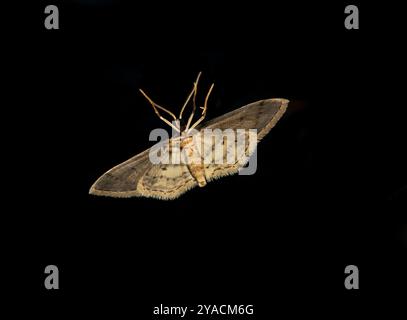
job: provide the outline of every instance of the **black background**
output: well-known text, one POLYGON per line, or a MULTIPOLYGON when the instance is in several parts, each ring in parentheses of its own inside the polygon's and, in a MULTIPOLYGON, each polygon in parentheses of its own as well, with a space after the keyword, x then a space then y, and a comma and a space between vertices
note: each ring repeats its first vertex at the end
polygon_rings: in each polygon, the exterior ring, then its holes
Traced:
POLYGON ((13 51, 9 61, 15 71, 11 77, 13 101, 8 109, 16 121, 6 137, 12 151, 7 159, 18 169, 6 170, 15 177, 9 186, 12 205, 6 211, 11 257, 9 267, 24 280, 16 288, 16 296, 24 294, 34 302, 32 306, 44 315, 107 314, 119 319, 126 314, 136 318, 151 318, 153 305, 235 304, 255 304, 255 315, 247 318, 267 319, 281 311, 289 317, 295 314, 328 314, 359 315, 379 307, 386 297, 397 303, 405 291, 407 228, 405 222, 406 180, 403 117, 402 81, 396 82, 393 74, 401 73, 403 65, 399 63, 401 40, 395 33, 399 20, 392 18, 379 6, 358 2, 361 17, 360 30, 345 30, 343 22, 346 3, 250 2, 241 4, 210 1, 181 4, 170 2, 79 1, 57 2, 60 13, 60 30, 46 30, 43 26, 45 2, 24 11, 25 23, 11 38, 13 51), (200 98, 212 82, 216 84, 208 109, 208 119, 253 101, 282 96, 292 101, 287 113, 259 146, 256 175, 227 177, 190 191, 173 202, 142 198, 114 199, 87 195, 90 185, 106 170, 151 146, 147 136, 151 130, 162 125, 138 91, 142 87, 159 103, 175 110, 181 106, 199 70, 203 71, 200 98), (47 291, 44 287, 44 267, 50 264, 58 265, 60 272, 60 291, 47 291), (344 288, 344 268, 351 263, 360 268, 360 291, 349 291, 344 288))

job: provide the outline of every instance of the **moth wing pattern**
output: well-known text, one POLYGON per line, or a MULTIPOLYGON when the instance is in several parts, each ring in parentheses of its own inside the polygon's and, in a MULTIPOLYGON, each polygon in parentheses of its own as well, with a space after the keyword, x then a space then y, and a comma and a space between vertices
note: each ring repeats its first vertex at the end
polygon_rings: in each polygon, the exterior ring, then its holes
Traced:
POLYGON ((96 195, 115 197, 122 197, 143 196, 137 189, 138 183, 144 174, 152 165, 149 159, 149 153, 150 149, 148 149, 143 152, 114 167, 102 175, 91 187, 89 193, 96 195))
MULTIPOLYGON (((182 164, 152 164, 149 157, 150 148, 111 169, 101 176, 92 186, 90 190, 91 194, 104 196, 117 197, 151 197, 161 199, 174 199, 190 189, 198 185, 190 174, 186 165, 182 164)), ((165 143, 163 150, 168 148, 165 143)))
MULTIPOLYGON (((223 130, 230 129, 234 130, 241 129, 257 129, 257 140, 259 141, 271 130, 286 111, 289 101, 285 99, 268 99, 255 102, 244 106, 207 122, 201 129, 219 129, 223 130)), ((251 144, 248 144, 250 133, 245 132, 245 151, 243 157, 237 157, 235 163, 227 163, 226 159, 225 148, 224 151, 224 162, 221 164, 212 163, 205 165, 205 171, 206 179, 209 181, 237 173, 249 160, 249 158, 255 150, 251 144)))
POLYGON ((266 99, 251 103, 242 107, 206 122, 200 129, 208 128, 213 129, 217 128, 222 130, 229 129, 257 129, 258 140, 260 140, 271 130, 286 111, 289 101, 285 99, 266 99))
POLYGON ((174 199, 194 187, 198 185, 196 181, 190 173, 186 164, 162 164, 158 165, 155 165, 148 169, 139 181, 136 189, 144 196, 167 200, 170 199, 174 199))
MULTIPOLYGON (((222 146, 221 163, 216 163, 216 156, 208 156, 207 152, 204 153, 205 157, 208 157, 211 161, 205 164, 205 176, 208 182, 218 178, 234 174, 249 161, 250 157, 256 149, 256 135, 252 132, 248 131, 240 132, 235 130, 236 134, 236 140, 232 142, 233 149, 230 153, 233 157, 229 157, 230 145, 222 140, 222 146), (244 144, 241 143, 243 140, 244 144)), ((208 146, 207 150, 213 146, 208 146)))

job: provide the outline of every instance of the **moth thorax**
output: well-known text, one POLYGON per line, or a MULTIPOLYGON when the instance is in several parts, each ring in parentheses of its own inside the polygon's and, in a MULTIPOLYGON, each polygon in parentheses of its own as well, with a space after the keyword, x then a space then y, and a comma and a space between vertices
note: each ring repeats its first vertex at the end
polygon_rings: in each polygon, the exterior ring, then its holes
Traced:
MULTIPOLYGON (((177 119, 173 121, 172 120, 172 124, 181 131, 181 136, 186 130, 186 125, 187 123, 182 119, 177 119)), ((177 135, 179 135, 180 133, 178 132, 172 132, 175 133, 177 135)))

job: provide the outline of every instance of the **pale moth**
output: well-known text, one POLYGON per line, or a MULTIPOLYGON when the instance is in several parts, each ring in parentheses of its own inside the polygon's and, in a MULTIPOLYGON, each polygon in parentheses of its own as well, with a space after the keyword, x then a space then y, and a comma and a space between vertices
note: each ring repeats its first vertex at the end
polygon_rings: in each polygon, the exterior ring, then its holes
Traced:
POLYGON ((289 101, 285 99, 266 99, 249 104, 216 118, 202 125, 201 123, 206 115, 208 100, 214 85, 212 84, 205 98, 203 107, 197 108, 202 110, 199 118, 192 124, 196 109, 196 99, 198 83, 201 73, 199 73, 192 90, 185 102, 178 117, 168 110, 155 103, 140 88, 140 91, 151 104, 157 116, 171 127, 178 135, 170 138, 155 151, 153 147, 144 151, 104 173, 90 188, 89 194, 114 197, 150 197, 165 200, 175 199, 190 189, 196 186, 204 187, 210 180, 237 173, 248 161, 250 156, 255 150, 256 146, 250 143, 255 132, 255 142, 260 141, 275 125, 285 112, 289 101), (180 125, 184 111, 192 98, 192 111, 184 128, 180 125), (151 155, 153 151, 159 154, 167 152, 166 160, 158 163, 152 161, 151 155), (207 139, 203 132, 210 132, 221 132, 220 139, 213 138, 207 139), (233 134, 232 145, 222 134, 226 131, 233 134), (225 159, 232 149, 243 151, 233 153, 235 157, 225 159), (172 122, 162 116, 160 111, 165 112, 175 121, 172 122), (242 141, 240 145, 234 146, 236 141, 242 141), (220 157, 216 156, 216 149, 221 151, 217 153, 220 157))

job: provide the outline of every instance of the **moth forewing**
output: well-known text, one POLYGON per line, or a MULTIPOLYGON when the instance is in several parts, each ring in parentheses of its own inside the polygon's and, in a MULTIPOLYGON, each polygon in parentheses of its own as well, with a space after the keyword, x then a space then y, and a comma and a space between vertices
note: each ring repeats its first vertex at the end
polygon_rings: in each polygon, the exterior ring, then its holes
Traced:
POLYGON ((155 165, 160 164, 169 164, 170 162, 170 139, 167 140, 158 142, 150 148, 149 155, 149 161, 150 159, 151 164, 155 165))
POLYGON ((258 141, 257 133, 257 129, 237 129, 237 142, 236 161, 242 166, 246 164, 249 160, 254 151, 256 150, 258 141))
POLYGON ((213 141, 212 153, 213 151, 213 163, 216 164, 226 164, 226 163, 230 164, 236 162, 234 161, 235 155, 234 156, 235 148, 235 131, 232 129, 227 129, 223 130, 219 129, 207 129, 205 131, 213 135, 213 139, 209 139, 211 144, 213 141))

